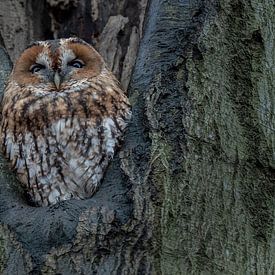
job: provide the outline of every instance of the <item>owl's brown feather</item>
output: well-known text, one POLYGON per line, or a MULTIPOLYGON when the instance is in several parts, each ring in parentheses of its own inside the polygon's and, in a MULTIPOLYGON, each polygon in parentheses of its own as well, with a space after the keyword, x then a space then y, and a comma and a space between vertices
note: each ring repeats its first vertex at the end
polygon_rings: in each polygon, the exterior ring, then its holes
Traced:
POLYGON ((37 42, 23 53, 17 62, 11 75, 2 102, 2 118, 0 132, 2 150, 9 160, 32 198, 39 205, 44 206, 71 198, 86 198, 92 196, 99 184, 110 159, 123 134, 126 122, 130 117, 130 106, 127 98, 113 75, 107 68, 101 56, 90 46, 81 40, 73 39, 63 39, 58 41, 48 42, 37 42), (62 81, 60 88, 56 89, 54 76, 57 72, 62 81), (38 72, 31 72, 30 67, 37 63, 42 66, 38 72), (72 67, 73 61, 75 66, 79 66, 83 63, 83 67, 79 68, 72 67))

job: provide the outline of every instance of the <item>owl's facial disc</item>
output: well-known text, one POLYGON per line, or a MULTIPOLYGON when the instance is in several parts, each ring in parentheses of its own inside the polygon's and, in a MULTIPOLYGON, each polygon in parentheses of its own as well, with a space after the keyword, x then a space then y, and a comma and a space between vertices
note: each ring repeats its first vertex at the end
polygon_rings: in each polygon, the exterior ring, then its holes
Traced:
POLYGON ((66 59, 61 61, 64 61, 53 64, 49 62, 45 62, 45 57, 41 58, 41 56, 38 56, 35 63, 31 65, 29 70, 32 74, 37 76, 40 80, 41 82, 54 84, 58 91, 61 87, 63 82, 70 80, 70 79, 74 72, 84 67, 85 65, 84 61, 80 59, 76 58, 74 58, 68 62, 67 61, 66 59))
POLYGON ((14 68, 13 79, 20 85, 37 85, 37 88, 41 89, 43 85, 48 86, 49 91, 57 91, 66 90, 71 84, 71 80, 75 81, 77 80, 90 79, 100 74, 104 65, 104 61, 94 48, 82 40, 75 38, 68 38, 70 39, 65 39, 35 42, 26 49, 19 58, 14 68))
POLYGON ((67 81, 70 80, 74 73, 79 70, 83 68, 85 65, 84 61, 76 57, 74 53, 70 50, 64 49, 63 50, 57 49, 56 52, 50 51, 44 51, 37 55, 34 63, 30 66, 29 70, 31 74, 39 79, 40 83, 44 83, 46 84, 50 83, 54 85, 58 91, 62 88, 62 84, 67 81))

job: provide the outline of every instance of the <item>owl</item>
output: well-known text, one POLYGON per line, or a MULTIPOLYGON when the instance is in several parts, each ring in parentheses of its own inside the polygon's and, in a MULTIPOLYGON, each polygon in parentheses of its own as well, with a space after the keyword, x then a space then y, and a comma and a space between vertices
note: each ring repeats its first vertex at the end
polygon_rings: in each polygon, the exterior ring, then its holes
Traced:
POLYGON ((64 39, 34 42, 24 51, 17 61, 10 76, 1 104, 1 120, 0 133, 2 153, 6 156, 32 201, 38 206, 47 206, 70 198, 83 199, 91 197, 97 189, 102 179, 107 166, 122 138, 125 127, 131 115, 130 106, 128 99, 114 76, 108 69, 102 58, 93 47, 82 40, 77 38, 64 39))

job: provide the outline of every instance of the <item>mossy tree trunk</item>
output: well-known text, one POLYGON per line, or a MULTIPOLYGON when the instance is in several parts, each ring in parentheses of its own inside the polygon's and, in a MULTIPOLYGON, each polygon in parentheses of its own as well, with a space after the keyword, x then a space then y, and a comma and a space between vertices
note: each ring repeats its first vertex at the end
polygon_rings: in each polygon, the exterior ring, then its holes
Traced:
MULTIPOLYGON (((44 208, 35 208, 28 206, 12 174, 5 169, 5 160, 0 161, 2 166, 0 202, 0 271, 5 274, 93 274, 275 274, 274 224, 275 156, 275 76, 274 72, 275 62, 275 8, 274 1, 232 0, 191 1, 151 0, 147 11, 144 33, 133 74, 128 91, 133 108, 133 118, 126 133, 124 145, 110 166, 100 189, 93 198, 85 201, 67 201, 55 206, 44 208)), ((79 6, 89 3, 95 15, 105 7, 101 1, 68 1, 79 11, 79 6)), ((69 22, 58 22, 58 13, 52 12, 54 35, 59 36, 60 26, 69 22)), ((124 1, 124 6, 117 7, 129 12, 132 1, 124 1)), ((92 31, 88 27, 81 35, 85 38, 92 31)), ((122 61, 129 51, 123 45, 122 61)), ((53 8, 56 1, 47 1, 53 8)), ((110 38, 107 31, 105 41, 110 38)), ((121 78, 123 68, 117 76, 121 78)), ((123 43, 132 39, 128 36, 123 43)))

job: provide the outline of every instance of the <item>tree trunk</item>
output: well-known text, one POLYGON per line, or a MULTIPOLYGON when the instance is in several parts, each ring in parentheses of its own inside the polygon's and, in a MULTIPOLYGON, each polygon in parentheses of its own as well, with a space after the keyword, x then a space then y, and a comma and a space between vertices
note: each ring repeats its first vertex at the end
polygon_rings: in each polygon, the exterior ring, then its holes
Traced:
MULTIPOLYGON (((146 15, 144 32, 129 89, 129 94, 133 110, 133 118, 126 133, 124 145, 110 166, 99 190, 93 198, 83 201, 71 200, 49 207, 36 208, 29 206, 13 175, 6 167, 5 161, 1 159, 0 190, 0 271, 4 274, 206 274, 275 274, 274 225, 275 141, 274 90, 275 40, 274 1, 230 0, 193 1, 151 0, 146 15)), ((145 1, 139 1, 138 15, 129 7, 136 7, 136 1, 126 0, 112 6, 113 1, 48 1, 42 4, 49 8, 50 33, 55 37, 75 33, 95 44, 120 79, 129 79, 127 55, 134 61, 140 35, 131 41, 133 30, 142 30, 145 1), (83 22, 76 27, 76 23, 81 17, 83 22)), ((13 58, 19 50, 12 48, 2 23, 0 28, 5 45, 13 58)), ((29 32, 37 33, 38 23, 27 27, 29 32)), ((30 5, 30 1, 9 1, 30 5)), ((29 21, 39 20, 28 17, 31 13, 25 13, 29 21)), ((50 38, 41 32, 38 38, 50 38)), ((45 10, 40 9, 41 15, 46 16, 45 10)))

